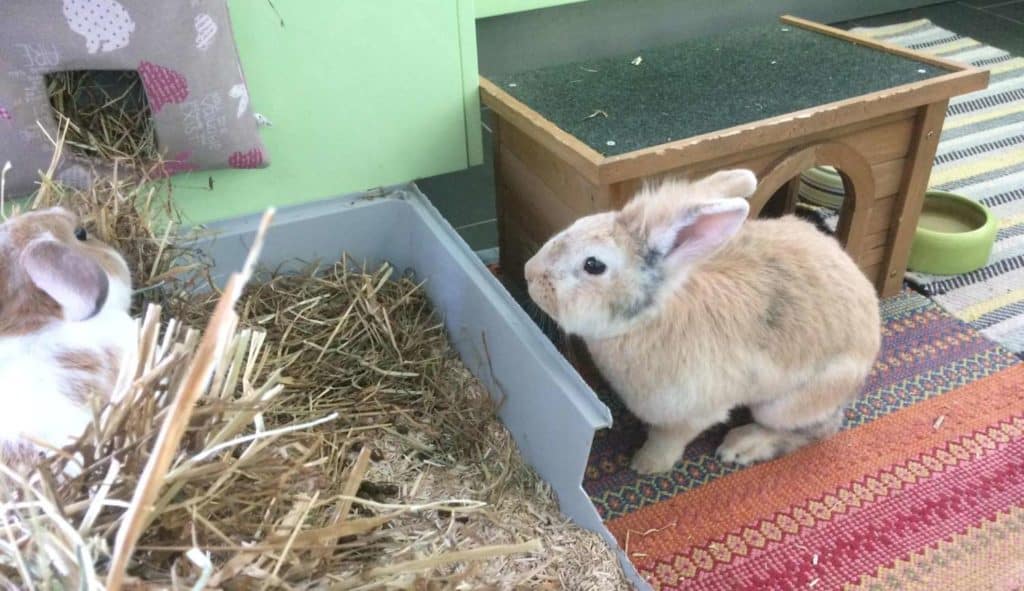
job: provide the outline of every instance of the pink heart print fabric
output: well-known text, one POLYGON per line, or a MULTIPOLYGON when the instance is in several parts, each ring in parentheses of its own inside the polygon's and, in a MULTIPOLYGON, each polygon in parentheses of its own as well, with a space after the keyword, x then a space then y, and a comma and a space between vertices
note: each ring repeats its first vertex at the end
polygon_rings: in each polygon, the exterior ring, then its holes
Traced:
MULTIPOLYGON (((269 165, 232 33, 226 0, 183 0, 165 3, 146 0, 5 0, 5 18, 0 19, 0 168, 8 161, 12 164, 6 176, 6 195, 16 197, 35 190, 39 170, 46 170, 54 153, 49 137, 57 137, 57 122, 46 92, 45 75, 53 72, 81 70, 137 70, 153 115, 159 149, 165 159, 163 170, 166 174, 224 168, 261 168, 269 165)), ((89 164, 66 153, 55 176, 80 179, 89 164)))

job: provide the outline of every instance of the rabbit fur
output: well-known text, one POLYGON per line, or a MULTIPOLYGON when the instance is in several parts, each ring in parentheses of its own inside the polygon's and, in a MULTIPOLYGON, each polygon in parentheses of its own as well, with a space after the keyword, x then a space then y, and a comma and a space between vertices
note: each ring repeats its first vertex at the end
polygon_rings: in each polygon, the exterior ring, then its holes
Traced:
POLYGON ((726 420, 734 407, 748 406, 755 422, 731 429, 716 452, 723 461, 744 465, 771 459, 836 432, 841 427, 844 407, 857 396, 878 355, 881 341, 879 302, 873 286, 836 240, 795 216, 750 220, 748 199, 758 184, 751 170, 725 170, 693 182, 676 180, 647 185, 621 210, 585 216, 550 239, 524 266, 530 298, 568 333, 582 337, 596 365, 630 411, 648 426, 646 442, 632 460, 632 468, 641 473, 667 472, 681 457, 686 446, 706 428, 726 420))
POLYGON ((11 463, 30 463, 41 452, 60 448, 80 437, 94 416, 95 400, 106 401, 116 389, 116 383, 137 349, 137 326, 129 311, 132 282, 127 264, 117 251, 87 234, 74 214, 60 207, 16 215, 0 225, 0 391, 5 409, 0 415, 0 460, 11 463))

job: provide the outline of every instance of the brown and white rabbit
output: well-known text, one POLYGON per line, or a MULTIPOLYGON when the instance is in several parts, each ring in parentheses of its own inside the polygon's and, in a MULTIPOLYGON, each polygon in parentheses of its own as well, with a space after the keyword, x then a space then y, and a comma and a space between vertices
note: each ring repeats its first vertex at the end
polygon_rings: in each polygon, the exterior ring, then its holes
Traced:
POLYGON ((0 226, 0 450, 0 459, 8 463, 30 463, 38 451, 65 446, 81 435, 93 417, 91 398, 98 395, 105 401, 113 392, 121 370, 135 354, 137 347, 137 326, 130 314, 131 277, 125 260, 112 248, 88 235, 75 215, 60 207, 13 216, 0 226))
POLYGON ((732 428, 717 452, 722 461, 745 464, 771 459, 835 432, 841 427, 844 406, 858 394, 880 350, 881 333, 879 304, 874 288, 836 241, 797 217, 748 221, 748 197, 756 190, 756 176, 746 169, 718 172, 695 182, 671 181, 644 189, 620 211, 586 216, 550 239, 524 267, 531 298, 567 332, 582 337, 597 366, 631 412, 649 426, 646 442, 632 460, 632 468, 641 473, 666 472, 679 460, 687 444, 708 427, 726 420, 734 406, 749 406, 755 423, 732 428))

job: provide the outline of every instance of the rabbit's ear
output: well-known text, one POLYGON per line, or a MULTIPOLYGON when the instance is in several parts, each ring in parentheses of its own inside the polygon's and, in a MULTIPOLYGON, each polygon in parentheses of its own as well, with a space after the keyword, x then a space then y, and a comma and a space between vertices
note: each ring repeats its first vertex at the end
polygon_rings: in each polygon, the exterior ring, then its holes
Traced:
POLYGON ((62 307, 65 319, 73 321, 85 320, 95 315, 102 307, 106 300, 109 289, 109 279, 101 267, 94 261, 71 248, 52 239, 40 239, 31 243, 21 256, 21 263, 33 283, 62 307))
POLYGON ((697 182, 695 188, 699 193, 722 198, 740 197, 745 198, 750 197, 755 191, 757 187, 757 177, 752 171, 745 169, 733 169, 720 171, 706 177, 697 182))
POLYGON ((680 208, 679 212, 664 223, 649 229, 648 246, 662 255, 669 264, 692 262, 708 257, 737 233, 749 213, 749 204, 745 198, 735 197, 680 208))

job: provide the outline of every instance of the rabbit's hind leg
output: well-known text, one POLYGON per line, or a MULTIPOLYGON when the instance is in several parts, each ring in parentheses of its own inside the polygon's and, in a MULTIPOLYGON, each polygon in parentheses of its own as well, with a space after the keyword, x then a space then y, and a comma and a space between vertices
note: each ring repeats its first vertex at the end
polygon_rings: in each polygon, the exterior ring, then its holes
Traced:
POLYGON ((716 454, 724 461, 744 465, 777 458, 815 441, 831 436, 841 428, 845 405, 858 394, 866 374, 864 369, 853 364, 837 364, 822 374, 812 383, 787 396, 752 406, 753 423, 734 428, 727 434, 716 454))
POLYGON ((791 452, 812 442, 829 436, 837 431, 842 423, 842 411, 838 409, 830 416, 802 427, 787 429, 774 429, 756 422, 736 427, 730 430, 716 452, 717 456, 724 462, 746 465, 771 460, 791 452))

